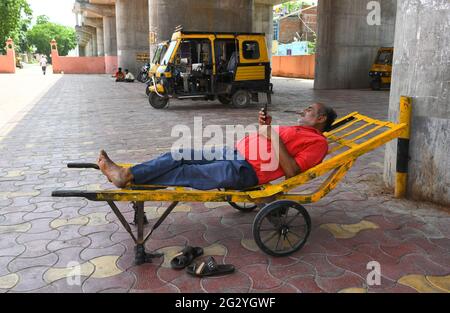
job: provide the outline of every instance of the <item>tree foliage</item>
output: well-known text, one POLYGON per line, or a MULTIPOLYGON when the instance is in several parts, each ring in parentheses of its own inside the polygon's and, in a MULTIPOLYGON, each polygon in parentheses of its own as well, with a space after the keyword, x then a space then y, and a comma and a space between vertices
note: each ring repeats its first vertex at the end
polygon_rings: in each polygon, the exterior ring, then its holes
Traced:
POLYGON ((37 22, 27 34, 28 43, 36 47, 36 52, 41 54, 50 55, 51 51, 50 43, 53 38, 57 41, 59 54, 63 56, 68 54, 70 50, 74 49, 77 43, 75 29, 51 22, 50 22, 48 17, 44 15, 37 17, 37 22))
POLYGON ((10 37, 20 46, 21 37, 24 40, 24 35, 23 28, 30 24, 31 19, 32 11, 27 1, 25 0, 0 0, 0 51, 4 52, 4 48, 6 40, 10 37))

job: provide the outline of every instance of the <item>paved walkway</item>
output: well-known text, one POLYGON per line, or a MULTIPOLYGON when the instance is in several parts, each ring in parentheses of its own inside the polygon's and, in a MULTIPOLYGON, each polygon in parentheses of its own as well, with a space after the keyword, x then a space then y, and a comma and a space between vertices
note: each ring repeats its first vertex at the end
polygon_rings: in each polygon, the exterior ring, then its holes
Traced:
MULTIPOLYGON (((64 75, 9 131, 0 133, 0 278, 0 292, 334 292, 450 292, 450 217, 448 209, 430 204, 394 199, 381 183, 384 152, 382 148, 360 158, 341 184, 322 201, 306 207, 312 218, 312 232, 304 249, 289 257, 279 258, 270 257, 256 248, 251 232, 255 212, 247 214, 238 212, 225 203, 182 203, 155 233, 146 248, 165 252, 165 257, 152 264, 133 266, 134 245, 107 205, 79 199, 61 199, 49 197, 54 189, 95 189, 112 187, 98 172, 73 170, 64 167, 67 162, 95 162, 99 149, 106 149, 113 159, 122 162, 141 162, 166 151, 175 140, 170 133, 173 125, 182 124, 192 126, 194 116, 202 116, 205 124, 255 124, 258 107, 237 111, 213 102, 173 102, 167 110, 154 110, 148 105, 142 84, 116 84, 107 76, 64 75), (189 276, 186 272, 173 270, 168 266, 171 256, 186 244, 204 247, 206 255, 213 255, 219 262, 235 264, 237 271, 232 275, 219 278, 200 279, 189 276), (366 264, 376 260, 381 266, 381 286, 369 286, 366 281, 369 271, 366 264), (81 264, 78 277, 73 264, 81 264)), ((356 110, 377 118, 385 119, 388 105, 388 93, 362 90, 313 91, 311 81, 274 79, 276 95, 271 110, 275 120, 286 124, 295 123, 295 117, 282 111, 296 109, 299 105, 319 101, 334 105, 340 115, 356 110)), ((165 203, 147 203, 146 210, 150 222, 162 213, 165 203)), ((128 219, 132 219, 132 209, 126 203, 119 206, 128 219)))

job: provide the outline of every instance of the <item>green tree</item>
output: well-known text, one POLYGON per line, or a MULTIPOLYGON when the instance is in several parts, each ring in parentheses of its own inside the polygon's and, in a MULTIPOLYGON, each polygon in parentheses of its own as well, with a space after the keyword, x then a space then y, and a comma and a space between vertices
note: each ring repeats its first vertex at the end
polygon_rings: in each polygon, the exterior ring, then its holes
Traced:
POLYGON ((10 37, 19 45, 21 32, 25 23, 31 19, 32 11, 27 1, 25 0, 0 0, 0 50, 3 54, 6 40, 10 37))
POLYGON ((48 17, 44 15, 37 17, 37 23, 27 33, 27 39, 30 45, 36 46, 36 52, 42 54, 50 55, 51 51, 50 43, 53 38, 57 41, 59 54, 63 56, 68 54, 70 50, 74 49, 77 43, 75 30, 73 28, 50 22, 48 17))

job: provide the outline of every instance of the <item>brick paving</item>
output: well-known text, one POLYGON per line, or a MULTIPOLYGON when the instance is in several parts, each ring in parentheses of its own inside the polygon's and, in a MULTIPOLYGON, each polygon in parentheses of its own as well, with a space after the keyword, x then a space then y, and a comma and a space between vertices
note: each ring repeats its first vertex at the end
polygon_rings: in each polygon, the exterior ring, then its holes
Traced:
MULTIPOLYGON (((159 250, 165 253, 165 258, 157 259, 151 264, 134 266, 134 244, 107 205, 80 199, 51 198, 50 193, 57 189, 111 189, 112 185, 96 171, 67 169, 67 162, 95 162, 99 149, 105 149, 115 161, 130 163, 143 162, 168 150, 176 138, 170 137, 173 125, 184 124, 192 128, 195 115, 203 117, 203 124, 255 124, 259 105, 239 111, 215 102, 173 101, 167 110, 154 110, 149 106, 141 84, 115 84, 109 76, 65 75, 7 132, 0 132, 0 286, 0 292, 341 292, 450 292, 450 217, 448 208, 426 203, 395 199, 382 182, 384 149, 380 148, 360 158, 341 184, 324 199, 315 204, 305 206, 312 217, 312 231, 306 246, 300 251, 286 258, 270 257, 255 247, 251 231, 255 212, 245 214, 237 211, 225 203, 183 203, 161 226, 147 244, 147 250, 159 250), (170 257, 186 244, 204 247, 206 255, 212 255, 221 263, 233 263, 237 270, 234 274, 219 278, 195 278, 169 267, 170 257), (381 286, 368 286, 366 279, 369 272, 367 265, 372 260, 381 264, 381 286), (72 261, 80 264, 78 278, 74 274, 72 261)), ((310 81, 274 78, 275 93, 270 111, 275 120, 283 124, 295 124, 295 117, 285 112, 316 101, 329 103, 342 115, 355 111, 380 119, 386 119, 389 93, 364 90, 344 90, 314 91, 310 81)), ((151 223, 155 220, 165 203, 146 203, 146 211, 151 223)), ((120 203, 119 208, 131 220, 133 209, 126 203, 120 203)))

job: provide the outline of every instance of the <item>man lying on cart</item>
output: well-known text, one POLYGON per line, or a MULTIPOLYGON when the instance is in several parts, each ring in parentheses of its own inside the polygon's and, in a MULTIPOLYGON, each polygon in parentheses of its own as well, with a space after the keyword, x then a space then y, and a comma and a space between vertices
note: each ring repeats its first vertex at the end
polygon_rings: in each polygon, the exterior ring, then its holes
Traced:
POLYGON ((139 185, 152 185, 189 187, 200 190, 211 190, 221 188, 237 190, 243 190, 270 182, 284 176, 288 179, 304 172, 322 162, 328 151, 327 139, 323 136, 323 132, 329 131, 337 116, 334 110, 321 103, 315 103, 299 113, 298 126, 287 126, 271 127, 272 117, 265 114, 263 109, 259 113, 259 131, 249 135, 237 143, 234 148, 225 147, 221 153, 222 157, 211 160, 205 157, 205 152, 197 153, 193 150, 183 151, 183 155, 202 156, 201 158, 174 158, 171 152, 166 153, 155 159, 129 168, 122 167, 113 162, 105 151, 101 151, 98 160, 98 165, 103 174, 117 187, 123 188, 130 184, 139 185), (275 160, 264 160, 259 153, 252 153, 252 147, 258 147, 263 140, 271 159, 275 157, 277 166, 268 171, 266 164, 275 160))

